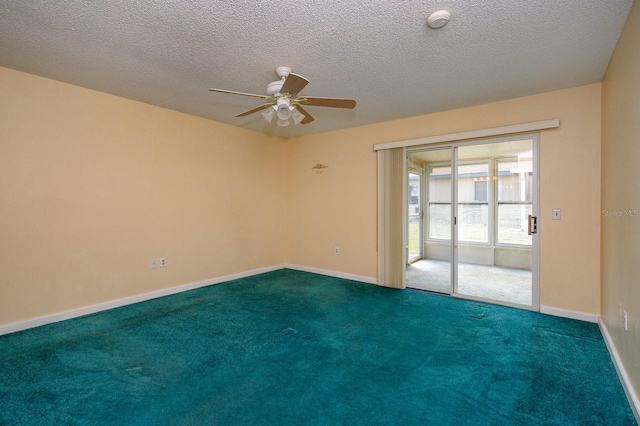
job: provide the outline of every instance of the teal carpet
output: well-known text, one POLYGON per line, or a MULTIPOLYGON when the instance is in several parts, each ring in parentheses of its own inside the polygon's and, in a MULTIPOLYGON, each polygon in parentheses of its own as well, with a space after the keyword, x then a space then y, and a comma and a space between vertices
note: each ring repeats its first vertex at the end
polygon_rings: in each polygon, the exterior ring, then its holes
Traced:
POLYGON ((127 425, 342 425, 350 424, 411 425, 533 425, 636 425, 597 325, 503 307, 454 299, 413 290, 397 291, 366 284, 290 270, 281 270, 0 337, 0 425, 100 424, 127 425))

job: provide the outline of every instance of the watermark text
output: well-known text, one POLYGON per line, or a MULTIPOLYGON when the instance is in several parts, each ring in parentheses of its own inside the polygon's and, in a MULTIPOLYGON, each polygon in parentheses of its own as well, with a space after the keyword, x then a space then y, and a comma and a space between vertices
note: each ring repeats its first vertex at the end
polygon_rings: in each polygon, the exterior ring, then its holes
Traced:
POLYGON ((605 217, 614 217, 618 218, 623 217, 640 217, 640 210, 636 209, 620 210, 604 210, 603 208, 602 212, 602 216, 605 217))

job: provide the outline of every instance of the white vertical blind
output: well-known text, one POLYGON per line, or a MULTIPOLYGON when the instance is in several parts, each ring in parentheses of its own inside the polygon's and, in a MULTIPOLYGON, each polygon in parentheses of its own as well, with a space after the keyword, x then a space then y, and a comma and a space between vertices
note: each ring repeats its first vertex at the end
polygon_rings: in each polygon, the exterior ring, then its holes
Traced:
POLYGON ((395 148, 378 151, 378 284, 383 286, 401 289, 405 288, 405 234, 407 202, 406 148, 395 148))

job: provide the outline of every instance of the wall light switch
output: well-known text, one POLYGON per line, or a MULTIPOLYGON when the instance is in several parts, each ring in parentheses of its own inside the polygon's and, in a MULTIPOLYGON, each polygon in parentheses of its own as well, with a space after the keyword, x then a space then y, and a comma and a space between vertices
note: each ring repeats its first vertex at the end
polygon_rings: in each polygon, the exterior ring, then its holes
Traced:
POLYGON ((552 212, 552 216, 553 220, 561 220, 561 209, 557 208, 554 208, 552 212))

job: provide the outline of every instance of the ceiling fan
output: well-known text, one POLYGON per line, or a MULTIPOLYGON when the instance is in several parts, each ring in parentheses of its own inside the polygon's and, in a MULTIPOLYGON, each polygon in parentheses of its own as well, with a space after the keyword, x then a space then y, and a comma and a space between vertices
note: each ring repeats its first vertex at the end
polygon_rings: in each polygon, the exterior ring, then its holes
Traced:
POLYGON ((308 124, 315 120, 303 107, 303 105, 352 109, 356 106, 356 101, 352 99, 329 98, 304 96, 298 95, 309 82, 308 79, 293 73, 290 67, 276 67, 276 73, 281 79, 267 84, 267 95, 262 95, 212 88, 208 91, 261 98, 268 101, 268 103, 241 113, 235 117, 243 117, 261 111, 264 118, 270 123, 277 116, 277 124, 282 127, 287 127, 292 119, 295 124, 308 124))

